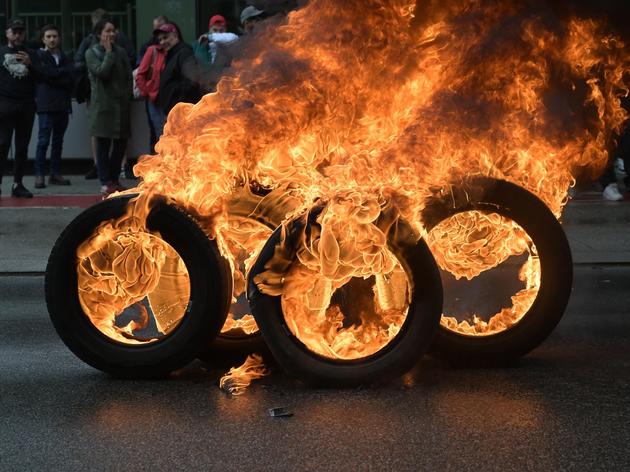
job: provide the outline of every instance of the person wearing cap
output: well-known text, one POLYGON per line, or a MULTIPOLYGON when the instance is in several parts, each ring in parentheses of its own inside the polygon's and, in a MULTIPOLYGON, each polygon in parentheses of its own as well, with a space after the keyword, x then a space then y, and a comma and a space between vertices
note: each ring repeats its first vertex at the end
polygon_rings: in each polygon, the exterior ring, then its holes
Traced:
POLYGON ((155 102, 159 91, 160 79, 161 74, 165 67, 166 51, 159 44, 149 46, 144 55, 136 72, 136 84, 142 96, 146 98, 147 112, 151 133, 150 149, 153 154, 155 152, 154 147, 162 134, 166 116, 157 106, 155 102))
POLYGON ((86 63, 91 85, 92 94, 89 113, 91 134, 96 140, 96 160, 98 176, 101 183, 101 193, 106 195, 124 189, 119 182, 120 168, 130 134, 130 107, 132 96, 132 73, 126 51, 115 44, 116 36, 116 28, 112 20, 104 19, 95 24, 94 33, 99 42, 86 51, 86 63))
POLYGON ((210 18, 208 27, 209 31, 201 35, 193 45, 194 53, 203 75, 204 88, 209 91, 214 91, 217 83, 224 69, 230 66, 232 56, 231 45, 235 44, 238 39, 237 35, 227 31, 227 23, 224 17, 220 15, 215 15, 210 18))
POLYGON ((252 32, 256 24, 260 21, 265 18, 265 11, 257 8, 253 6, 246 6, 242 11, 240 16, 240 20, 246 35, 252 32))
POLYGON ((151 36, 140 48, 138 53, 137 62, 139 66, 146 53, 148 49, 152 46, 159 46, 157 38, 153 32, 159 28, 163 24, 169 22, 168 16, 164 15, 159 15, 153 19, 152 24, 153 27, 151 36))
POLYGON ((175 105, 180 102, 195 103, 200 99, 199 76, 198 67, 192 47, 183 41, 178 27, 174 23, 170 22, 162 25, 154 32, 158 38, 160 46, 166 53, 164 70, 160 74, 159 88, 155 103, 157 107, 166 116, 175 105))
POLYGON ((25 25, 21 19, 11 19, 8 24, 5 33, 8 43, 0 47, 0 104, 0 184, 13 136, 15 132, 15 152, 14 159, 12 196, 22 198, 32 198, 33 194, 25 188, 22 182, 27 158, 28 146, 31 136, 36 109, 35 97, 36 81, 42 76, 35 52, 29 50, 24 46, 25 36, 25 25))

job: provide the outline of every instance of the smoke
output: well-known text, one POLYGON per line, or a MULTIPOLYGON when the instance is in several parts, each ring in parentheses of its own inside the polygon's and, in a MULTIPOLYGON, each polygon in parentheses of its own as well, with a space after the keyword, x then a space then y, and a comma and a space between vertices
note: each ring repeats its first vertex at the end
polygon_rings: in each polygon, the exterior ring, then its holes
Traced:
POLYGON ((310 200, 348 188, 403 195, 418 203, 435 185, 444 185, 466 175, 479 174, 508 179, 536 193, 558 214, 575 174, 586 168, 595 175, 607 164, 607 150, 626 117, 618 99, 628 92, 623 72, 630 69, 625 46, 596 21, 565 16, 540 2, 431 1, 415 3, 401 0, 312 0, 297 10, 265 20, 244 40, 228 74, 220 81, 216 93, 208 95, 195 105, 179 104, 168 117, 165 133, 157 147, 160 159, 145 159, 136 170, 157 190, 189 203, 202 213, 216 207, 237 183, 254 179, 268 186, 300 188, 310 200))

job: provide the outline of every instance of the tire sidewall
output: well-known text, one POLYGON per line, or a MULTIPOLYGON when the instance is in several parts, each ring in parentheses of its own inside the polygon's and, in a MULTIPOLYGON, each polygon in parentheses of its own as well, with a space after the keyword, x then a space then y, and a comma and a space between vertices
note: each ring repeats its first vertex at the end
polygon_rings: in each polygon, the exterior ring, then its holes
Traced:
POLYGON ((96 368, 123 377, 151 377, 163 375, 186 364, 194 358, 199 348, 215 337, 225 320, 231 288, 231 278, 226 278, 225 262, 218 252, 215 241, 209 241, 192 219, 178 209, 161 201, 152 209, 147 220, 148 229, 158 231, 164 240, 173 247, 183 260, 189 273, 191 302, 178 327, 163 339, 146 345, 126 345, 112 340, 103 334, 95 327, 81 308, 78 295, 76 251, 80 244, 89 237, 100 223, 122 216, 133 196, 123 196, 106 200, 88 209, 73 220, 59 237, 51 253, 46 272, 45 281, 46 300, 53 325, 66 345, 81 359, 96 368))

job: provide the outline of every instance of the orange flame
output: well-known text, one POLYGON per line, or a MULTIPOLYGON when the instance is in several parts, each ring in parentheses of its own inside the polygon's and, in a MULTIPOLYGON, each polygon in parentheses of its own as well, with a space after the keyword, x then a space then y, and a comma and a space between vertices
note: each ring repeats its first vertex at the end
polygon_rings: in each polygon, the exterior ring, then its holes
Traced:
MULTIPOLYGON (((395 259, 385 249, 383 233, 373 224, 384 207, 392 207, 424 236, 423 210, 429 197, 468 176, 483 175, 512 181, 539 196, 559 218, 575 176, 600 173, 608 161, 608 147, 628 117, 619 100, 628 94, 630 55, 625 45, 594 20, 578 18, 550 20, 527 10, 518 2, 445 2, 434 10, 418 10, 411 0, 313 0, 284 19, 267 20, 244 45, 243 53, 213 92, 196 104, 178 104, 171 112, 155 156, 145 156, 133 170, 144 180, 135 191, 168 196, 203 221, 207 234, 216 238, 235 269, 236 293, 244 286, 239 256, 253 256, 264 237, 256 227, 230 217, 234 196, 255 181, 279 194, 290 194, 299 202, 282 216, 283 220, 318 202, 328 204, 319 221, 321 231, 306 241, 290 274, 278 274, 287 317, 295 316, 294 333, 315 330, 306 337, 329 339, 319 352, 329 352, 331 327, 340 332, 340 315, 331 304, 333 293, 354 278, 399 277, 395 259), (312 280, 307 292, 299 293, 308 279, 312 280), (301 320, 315 320, 308 328, 301 320)), ((504 328, 517 320, 540 283, 535 250, 518 227, 497 217, 466 214, 452 220, 429 238, 442 267, 458 276, 473 277, 510 256, 529 251, 528 261, 520 274, 527 288, 513 297, 513 306, 493 323, 504 328)), ((395 332, 405 308, 398 304, 395 320, 390 322, 375 296, 373 310, 381 314, 380 332, 395 332)), ((342 357, 359 355, 355 345, 329 354, 342 357)), ((475 333, 495 330, 473 320, 475 333)), ((365 343, 365 337, 354 332, 352 344, 365 343)), ((394 297, 405 299, 404 282, 394 297)))
POLYGON ((219 387, 226 392, 235 396, 242 395, 253 380, 260 378, 269 374, 269 372, 264 366, 262 357, 258 354, 253 354, 248 356, 244 363, 239 367, 232 367, 220 380, 219 387))

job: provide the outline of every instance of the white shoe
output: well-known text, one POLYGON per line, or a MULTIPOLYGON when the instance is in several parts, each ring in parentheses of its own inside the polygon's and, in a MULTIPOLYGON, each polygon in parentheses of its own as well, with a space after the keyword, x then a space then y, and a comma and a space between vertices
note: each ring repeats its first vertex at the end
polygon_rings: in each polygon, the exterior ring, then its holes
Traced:
POLYGON ((618 201, 623 200, 623 195, 619 192, 617 183, 612 183, 607 185, 602 194, 605 199, 612 201, 618 201))
POLYGON ((620 158, 616 158, 614 162, 614 169, 615 175, 619 181, 620 180, 623 179, 627 177, 627 173, 625 169, 624 160, 620 158))

